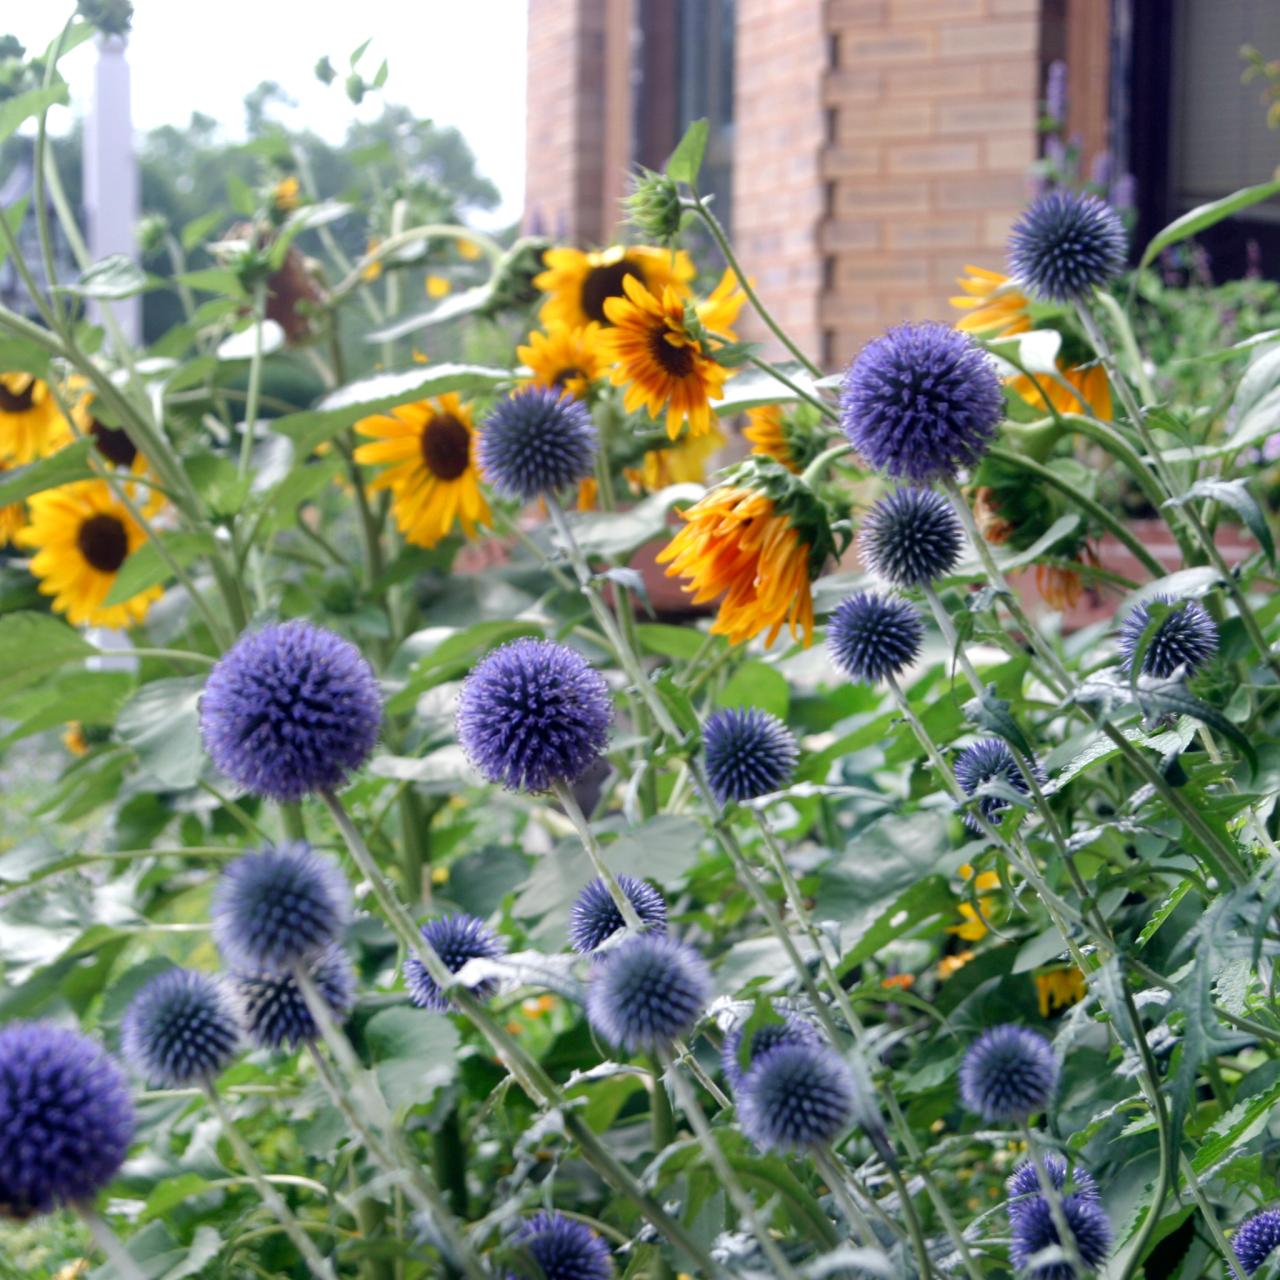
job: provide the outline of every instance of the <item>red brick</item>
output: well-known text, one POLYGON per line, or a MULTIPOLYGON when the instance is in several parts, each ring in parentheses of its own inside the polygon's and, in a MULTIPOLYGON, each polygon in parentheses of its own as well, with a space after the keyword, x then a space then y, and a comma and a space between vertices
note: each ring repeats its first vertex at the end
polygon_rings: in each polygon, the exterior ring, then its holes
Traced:
POLYGON ((953 142, 945 143, 916 145, 898 144, 888 148, 887 167, 890 174, 905 174, 951 172, 970 172, 979 165, 980 150, 978 142, 953 142))
POLYGON ((888 248, 893 249, 925 249, 943 247, 962 247, 976 244, 980 235, 980 220, 977 216, 961 217, 935 215, 926 219, 895 219, 888 224, 888 248))
POLYGON ((1038 49, 1039 27, 1035 20, 1029 18, 943 26, 939 33, 938 55, 944 58, 957 57, 986 58, 1001 54, 1034 54, 1038 49))

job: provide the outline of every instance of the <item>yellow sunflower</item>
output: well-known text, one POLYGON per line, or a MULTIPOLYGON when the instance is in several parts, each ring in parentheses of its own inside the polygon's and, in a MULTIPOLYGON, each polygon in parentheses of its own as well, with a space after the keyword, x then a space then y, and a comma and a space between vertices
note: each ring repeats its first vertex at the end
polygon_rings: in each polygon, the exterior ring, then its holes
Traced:
POLYGON ((660 296, 670 287, 682 298, 687 296, 696 271, 687 254, 643 246, 614 246, 601 252, 586 252, 566 247, 549 249, 542 255, 546 270, 534 277, 534 285, 548 295, 541 309, 542 320, 548 327, 558 325, 569 328, 579 328, 593 321, 602 325, 611 324, 605 308, 606 300, 623 297, 624 280, 636 280, 649 291, 660 296))
POLYGON ((489 508, 480 488, 474 456, 475 431, 472 408, 452 392, 438 398, 398 406, 388 415, 371 416, 356 423, 356 432, 375 441, 358 447, 354 456, 360 464, 390 464, 372 481, 371 490, 390 489, 393 495, 392 509, 398 526, 408 541, 422 547, 433 547, 449 534, 456 520, 468 536, 474 536, 477 524, 489 520, 489 508))
POLYGON ((686 523, 656 559, 667 565, 666 576, 687 578, 685 589, 699 605, 724 596, 710 631, 738 644, 766 630, 765 646, 773 645, 785 622, 793 638, 811 644, 814 622, 809 570, 811 549, 786 513, 778 511, 770 497, 756 489, 727 485, 713 490, 682 514, 686 523))
POLYGON ((781 405, 766 405, 747 410, 748 426, 743 429, 743 436, 752 443, 752 454, 772 457, 793 473, 800 474, 801 468, 791 453, 781 405))
MULTIPOLYGON (((624 280, 625 299, 611 298, 604 307, 615 328, 605 334, 606 349, 616 363, 610 377, 616 385, 625 385, 624 406, 631 413, 644 406, 655 420, 665 410, 668 436, 675 441, 685 421, 694 436, 708 433, 712 424, 711 401, 723 398, 725 379, 734 371, 717 364, 704 350, 702 340, 692 335, 686 326, 684 298, 670 286, 658 297, 631 278, 624 280)), ((699 320, 706 329, 733 338, 732 326, 745 299, 733 271, 727 271, 711 296, 695 308, 699 320)))
POLYGON ((639 467, 626 469, 624 475, 632 487, 645 492, 655 492, 675 484, 688 483, 701 483, 705 480, 708 461, 726 444, 726 437, 714 423, 709 432, 700 436, 686 435, 667 448, 646 451, 639 467))
POLYGON ((967 274, 956 280, 963 294, 949 298, 951 306, 969 313, 956 322, 956 329, 994 338, 1026 333, 1032 328, 1027 298, 1010 278, 997 272, 967 264, 964 269, 967 274))
POLYGON ((47 456, 63 446, 69 438, 69 429, 47 384, 31 375, 21 372, 0 372, 0 458, 18 465, 25 465, 40 457, 47 456))
POLYGON ((1044 971, 1034 975, 1041 1017, 1046 1018, 1057 1009, 1070 1007, 1084 999, 1087 994, 1087 985, 1082 971, 1074 966, 1044 971))
POLYGON ((275 185, 272 192, 272 199, 275 212, 279 214, 287 214, 298 209, 301 202, 301 191, 299 179, 293 174, 278 181, 275 185))
POLYGON ((571 329, 556 325, 549 326, 548 332, 532 331, 527 345, 517 347, 517 357, 532 371, 530 382, 535 385, 560 388, 579 399, 584 399, 592 382, 604 376, 608 368, 608 358, 602 341, 603 329, 598 323, 592 322, 582 327, 571 329))
MULTIPOLYGON (((14 543, 17 534, 27 523, 26 505, 24 501, 18 501, 0 509, 0 547, 14 543)), ((10 468, 4 461, 0 460, 0 476, 10 468)))
MULTIPOLYGON (((987 922, 990 918, 994 899, 989 897, 977 896, 977 908, 969 900, 958 903, 958 910, 965 923, 948 927, 947 931, 966 941, 975 942, 986 936, 989 931, 987 922)), ((983 892, 1000 887, 1000 879, 997 872, 989 871, 978 873, 975 880, 973 867, 967 863, 958 868, 960 875, 967 880, 973 880, 973 888, 980 896, 983 892)))
POLYGON ((1060 413, 1090 413, 1104 421, 1112 421, 1112 402, 1108 379, 1101 365, 1072 366, 1059 359, 1057 366, 1059 375, 1069 386, 1043 374, 1038 374, 1035 380, 1022 373, 1007 379, 1007 385, 1034 408, 1047 409, 1046 401, 1060 413))
POLYGON ((162 592, 160 586, 149 587, 120 604, 104 604, 123 562, 147 539, 145 533, 103 480, 88 480, 36 494, 29 499, 30 524, 17 535, 16 543, 33 551, 29 569, 39 580, 39 591, 53 597, 53 609, 64 614, 72 624, 122 628, 141 622, 162 592))

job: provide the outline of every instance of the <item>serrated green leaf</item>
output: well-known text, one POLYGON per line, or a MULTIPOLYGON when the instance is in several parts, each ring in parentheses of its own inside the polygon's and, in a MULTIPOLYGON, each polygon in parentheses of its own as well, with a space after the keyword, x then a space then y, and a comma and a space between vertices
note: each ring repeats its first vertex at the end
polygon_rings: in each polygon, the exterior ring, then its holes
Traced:
POLYGON ((0 706, 8 695, 35 682, 58 668, 98 653, 98 649, 60 619, 48 614, 22 611, 0 617, 0 706))
POLYGON ((365 1036, 383 1094, 393 1109, 428 1103, 436 1090, 454 1077, 459 1044, 459 1034, 450 1019, 423 1017, 418 1010, 401 1007, 382 1010, 370 1019, 365 1029, 365 1036))
POLYGON ((452 294, 427 310, 400 319, 386 326, 370 331, 366 336, 366 341, 373 343, 390 342, 480 310, 489 305, 493 295, 492 283, 488 282, 457 293, 452 294))
POLYGON ((143 770, 167 788, 177 790, 191 788, 199 780, 204 758, 198 720, 198 703, 204 687, 204 677, 158 679, 144 686, 121 710, 116 726, 116 737, 134 751, 143 770))

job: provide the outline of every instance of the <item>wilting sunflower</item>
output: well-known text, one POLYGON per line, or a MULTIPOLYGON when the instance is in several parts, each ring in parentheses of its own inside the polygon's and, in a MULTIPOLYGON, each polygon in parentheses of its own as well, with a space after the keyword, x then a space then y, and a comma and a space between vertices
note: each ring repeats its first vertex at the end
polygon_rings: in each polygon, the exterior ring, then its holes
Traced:
POLYGON ((778 405, 764 405, 747 410, 748 426, 743 429, 743 436, 752 443, 752 454, 772 457, 794 473, 799 473, 800 468, 792 457, 785 428, 782 408, 778 405))
POLYGON ((13 464, 23 465, 54 452, 69 440, 69 429, 47 384, 31 375, 21 372, 0 372, 0 457, 13 464))
MULTIPOLYGON (((605 335, 606 350, 616 363, 610 377, 616 385, 625 385, 624 406, 629 413, 644 407, 655 420, 665 410, 668 435, 674 441, 686 421, 692 434, 703 435, 712 429, 711 401, 723 398, 725 379, 734 371, 716 363, 686 323, 684 298, 671 286, 656 296, 630 277, 624 282, 625 298, 609 300, 604 307, 615 328, 605 335)), ((732 326, 745 300, 734 272, 727 270, 711 296, 694 309, 703 328, 733 338, 732 326)))
POLYGON ((696 605, 723 597, 711 631, 737 644, 766 631, 765 644, 771 646, 786 623, 793 638, 811 645, 814 619, 810 584, 829 556, 838 552, 825 508, 804 484, 772 460, 752 460, 736 468, 723 482, 682 514, 685 524, 657 558, 670 577, 683 577, 696 605))
POLYGON ((163 594, 159 585, 147 588, 120 604, 108 605, 104 603, 124 562, 146 539, 145 533, 104 481, 90 479, 36 494, 29 499, 30 524, 17 535, 16 543, 33 551, 29 569, 39 580, 39 591, 53 597, 52 606, 73 624, 121 628, 142 622, 151 604, 163 594))
POLYGON ((602 341, 603 329, 598 323, 592 322, 582 327, 571 329, 556 325, 550 326, 547 332, 535 331, 530 333, 527 345, 517 347, 518 358, 531 369, 532 377, 528 380, 535 385, 559 388, 583 400, 591 383, 604 376, 608 367, 608 359, 602 341))
POLYGON ((1090 413, 1104 421, 1112 421, 1112 403, 1109 383, 1105 371, 1100 364, 1072 365, 1064 360, 1057 360, 1058 376, 1069 385, 1044 374, 1037 374, 1034 380, 1029 375, 1019 374, 1008 379, 1006 384, 1034 408, 1047 409, 1046 401, 1059 413, 1090 413))
POLYGON ((629 483, 637 489, 646 492, 655 492, 675 484, 688 483, 701 483, 705 480, 708 461, 726 444, 726 437, 714 423, 709 432, 700 436, 686 435, 667 447, 646 451, 638 468, 626 468, 624 474, 629 483))
POLYGON ((611 324, 604 307, 608 299, 623 297, 625 279, 637 280, 647 290, 660 296, 666 288, 673 288, 682 299, 687 295, 696 270, 687 254, 642 246, 614 246, 601 252, 585 252, 571 248, 554 248, 544 251, 543 261, 547 269, 534 277, 534 285, 548 295, 540 310, 544 325, 579 328, 593 321, 602 325, 611 324))
POLYGON ((474 536, 477 524, 489 520, 489 508, 480 488, 474 455, 475 433, 472 408, 452 392, 436 398, 395 407, 389 415, 375 415, 356 423, 356 432, 375 440, 356 449, 355 460, 362 464, 389 464, 372 482, 370 490, 389 489, 393 495, 392 509, 398 526, 408 541, 423 547, 433 547, 451 532, 456 519, 468 536, 474 536))

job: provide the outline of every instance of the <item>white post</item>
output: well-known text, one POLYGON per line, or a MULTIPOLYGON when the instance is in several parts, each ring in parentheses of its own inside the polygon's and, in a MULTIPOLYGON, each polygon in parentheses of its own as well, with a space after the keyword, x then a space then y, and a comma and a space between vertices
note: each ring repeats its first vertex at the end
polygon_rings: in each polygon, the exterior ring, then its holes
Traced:
MULTIPOLYGON (((120 36, 99 36, 93 102, 85 124, 83 158, 84 195, 89 251, 94 262, 114 253, 136 257, 136 231, 139 215, 139 178, 132 133, 130 97, 130 70, 125 55, 127 39, 120 36)), ((141 336, 141 300, 137 296, 110 304, 126 342, 137 343, 141 336)), ((90 317, 100 321, 100 303, 91 303, 90 317)))

